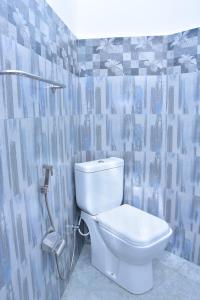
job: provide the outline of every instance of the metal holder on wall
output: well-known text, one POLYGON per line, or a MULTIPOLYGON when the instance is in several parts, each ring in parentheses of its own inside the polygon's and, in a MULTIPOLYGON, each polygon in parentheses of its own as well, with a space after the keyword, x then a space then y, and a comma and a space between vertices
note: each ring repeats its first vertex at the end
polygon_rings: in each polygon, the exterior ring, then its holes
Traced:
POLYGON ((57 89, 67 88, 65 87, 67 86, 61 83, 50 80, 34 74, 19 70, 2 70, 1 72, 0 70, 0 75, 15 75, 25 77, 39 81, 41 81, 50 84, 50 88, 54 91, 57 89))

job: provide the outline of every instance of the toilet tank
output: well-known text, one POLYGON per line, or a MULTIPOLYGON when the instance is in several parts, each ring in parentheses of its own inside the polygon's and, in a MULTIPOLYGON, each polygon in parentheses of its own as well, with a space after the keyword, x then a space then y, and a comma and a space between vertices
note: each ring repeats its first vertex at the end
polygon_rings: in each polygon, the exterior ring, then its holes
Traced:
POLYGON ((123 198, 123 185, 124 167, 124 163, 123 159, 111 157, 111 158, 104 159, 75 164, 75 175, 76 197, 77 204, 80 209, 89 214, 94 215, 112 209, 121 205, 123 198))

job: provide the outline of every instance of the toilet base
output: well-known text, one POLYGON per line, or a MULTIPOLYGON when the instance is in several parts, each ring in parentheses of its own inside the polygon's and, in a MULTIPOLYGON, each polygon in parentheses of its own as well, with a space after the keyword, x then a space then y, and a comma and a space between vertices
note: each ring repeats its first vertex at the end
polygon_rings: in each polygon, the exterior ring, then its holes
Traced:
POLYGON ((106 276, 131 293, 136 294, 142 294, 152 289, 153 287, 153 281, 152 262, 144 265, 132 265, 125 262, 121 261, 114 257, 110 253, 110 259, 107 255, 107 257, 110 263, 106 267, 103 263, 104 270, 101 265, 92 258, 92 265, 106 276))
POLYGON ((91 242, 91 262, 93 266, 109 278, 128 291, 134 294, 142 294, 153 288, 152 260, 145 264, 141 264, 135 265, 122 261, 111 252, 104 242, 99 231, 98 226, 96 222, 95 217, 89 215, 81 211, 81 217, 86 223, 88 227, 90 232, 91 242))

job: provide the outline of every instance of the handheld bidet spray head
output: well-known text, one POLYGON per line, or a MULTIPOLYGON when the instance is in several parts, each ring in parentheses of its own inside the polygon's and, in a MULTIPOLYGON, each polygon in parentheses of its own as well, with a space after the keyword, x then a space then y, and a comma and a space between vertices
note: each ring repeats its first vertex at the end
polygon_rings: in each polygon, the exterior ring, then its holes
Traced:
POLYGON ((50 178, 50 176, 53 176, 53 166, 49 165, 43 165, 43 170, 45 171, 45 175, 44 184, 42 188, 41 187, 41 192, 43 193, 47 193, 48 191, 49 184, 50 178))
POLYGON ((43 165, 43 170, 45 171, 45 175, 44 184, 41 188, 40 190, 43 195, 44 193, 44 197, 47 210, 51 226, 50 231, 55 231, 55 228, 53 220, 50 209, 48 202, 48 190, 49 186, 50 176, 53 176, 53 166, 49 165, 43 165))

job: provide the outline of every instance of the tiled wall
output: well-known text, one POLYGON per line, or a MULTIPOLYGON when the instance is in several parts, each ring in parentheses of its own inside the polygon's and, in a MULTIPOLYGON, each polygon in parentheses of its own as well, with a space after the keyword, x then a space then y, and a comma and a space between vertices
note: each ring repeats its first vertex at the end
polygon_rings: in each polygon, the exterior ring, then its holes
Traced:
POLYGON ((200 66, 199 60, 200 50, 200 31, 198 28, 168 36, 135 37, 98 39, 78 40, 78 72, 81 77, 88 76, 126 76, 130 75, 135 76, 154 75, 167 74, 172 67, 175 72, 182 73, 186 73, 196 71, 200 66))
MULTIPOLYGON (((7 0, 0 0, 0 69, 19 69, 67 84, 65 89, 52 92, 47 84, 25 78, 13 76, 0 76, 0 300, 58 300, 67 284, 59 280, 53 259, 41 251, 41 242, 49 227, 49 222, 43 196, 40 193, 39 189, 44 179, 42 164, 52 164, 54 169, 49 195, 49 201, 57 230, 66 240, 66 249, 60 261, 61 271, 65 270, 65 275, 69 278, 73 244, 73 235, 68 225, 72 225, 76 221, 77 211, 75 204, 74 192, 73 163, 77 160, 78 146, 78 117, 73 115, 76 109, 76 94, 77 78, 75 74, 75 65, 77 57, 75 38, 46 4, 41 0, 7 0)), ((77 257, 82 243, 79 237, 77 244, 75 260, 77 257)))
MULTIPOLYGON (((67 250, 61 260, 61 267, 66 270, 69 277, 69 268, 73 245, 73 239, 68 226, 75 221, 77 214, 74 195, 73 165, 75 161, 83 161, 113 155, 125 158, 125 201, 166 219, 174 229, 174 236, 168 249, 200 265, 200 191, 199 187, 200 133, 199 105, 200 99, 199 70, 199 30, 195 29, 171 36, 161 37, 122 38, 92 40, 77 40, 43 0, 1 0, 0 5, 0 69, 22 69, 66 84, 66 89, 52 92, 46 84, 14 76, 0 76, 0 83, 0 258, 0 299, 28 300, 26 299, 59 300, 65 285, 57 278, 54 261, 40 250, 41 241, 49 225, 43 198, 38 191, 43 180, 42 165, 48 163, 54 165, 54 175, 51 180, 50 205, 59 231, 67 241, 67 250)), ((80 239, 77 248, 77 257, 81 244, 80 239)))
POLYGON ((82 151, 86 150, 87 159, 116 155, 125 158, 125 184, 124 201, 150 212, 168 221, 175 232, 169 246, 169 250, 195 263, 200 264, 200 158, 200 77, 199 73, 200 59, 199 55, 200 51, 199 29, 194 29, 189 31, 165 37, 117 38, 109 39, 85 40, 78 41, 79 82, 78 89, 78 94, 82 135, 82 151))

